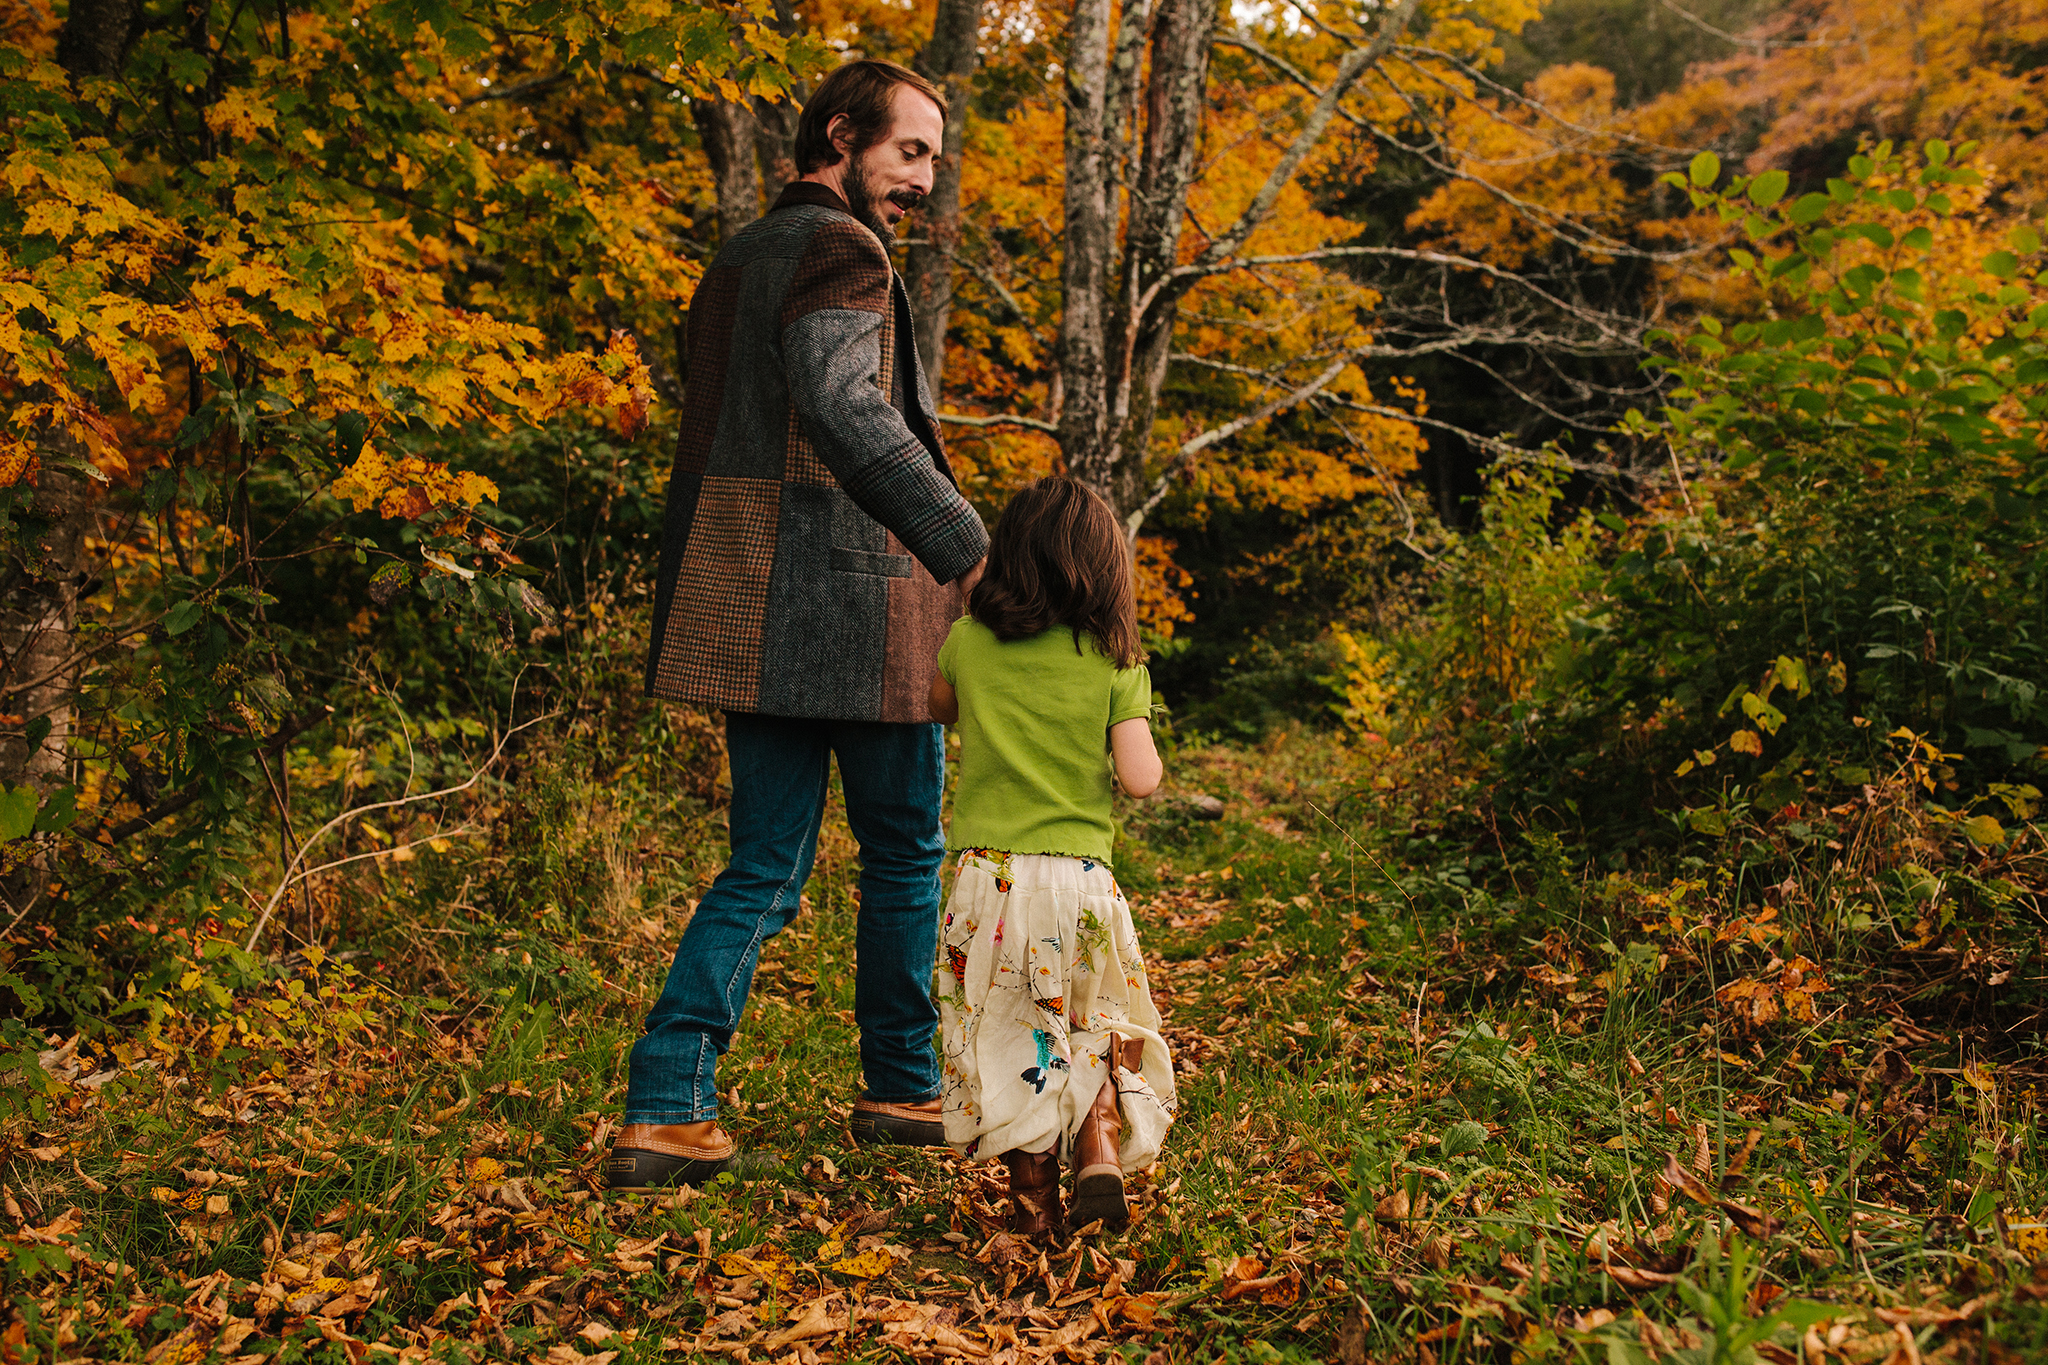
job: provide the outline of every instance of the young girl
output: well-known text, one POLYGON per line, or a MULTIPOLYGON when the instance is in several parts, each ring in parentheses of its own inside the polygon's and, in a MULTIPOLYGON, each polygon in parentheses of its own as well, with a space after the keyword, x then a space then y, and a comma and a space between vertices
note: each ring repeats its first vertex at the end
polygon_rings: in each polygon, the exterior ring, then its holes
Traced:
POLYGON ((961 757, 949 847, 962 851, 944 921, 939 983, 945 1059, 942 1095, 947 1140, 966 1156, 1001 1156, 1009 1167, 1013 1231, 1040 1238, 1065 1236, 1059 1161, 1075 1168, 1073 1225, 1128 1223, 1123 1176, 1153 1164, 1176 1106, 1171 1059, 1149 991, 1128 905, 1112 875, 1111 775, 1130 796, 1144 797, 1157 787, 1163 770, 1149 731, 1150 683, 1140 657, 1130 553, 1113 513, 1103 500, 1074 480, 1053 476, 1014 496, 994 531, 986 569, 940 653, 929 701, 934 718, 958 725, 961 757))

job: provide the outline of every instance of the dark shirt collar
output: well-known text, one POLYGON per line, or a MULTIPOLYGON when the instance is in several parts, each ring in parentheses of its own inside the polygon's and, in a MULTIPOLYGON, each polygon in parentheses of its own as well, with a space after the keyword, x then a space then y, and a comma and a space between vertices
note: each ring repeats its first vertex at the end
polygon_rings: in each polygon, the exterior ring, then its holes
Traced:
POLYGON ((798 180, 787 183, 770 211, 797 206, 809 205, 825 207, 850 214, 850 208, 842 196, 831 188, 818 182, 798 180))

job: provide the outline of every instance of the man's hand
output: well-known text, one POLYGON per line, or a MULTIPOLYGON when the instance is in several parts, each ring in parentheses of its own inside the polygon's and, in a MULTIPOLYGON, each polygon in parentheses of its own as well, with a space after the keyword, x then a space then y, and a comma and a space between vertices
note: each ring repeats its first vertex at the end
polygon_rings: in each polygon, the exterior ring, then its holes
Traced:
POLYGON ((956 580, 960 587, 963 600, 971 593, 982 577, 986 567, 987 559, 985 554, 982 559, 967 570, 956 580))

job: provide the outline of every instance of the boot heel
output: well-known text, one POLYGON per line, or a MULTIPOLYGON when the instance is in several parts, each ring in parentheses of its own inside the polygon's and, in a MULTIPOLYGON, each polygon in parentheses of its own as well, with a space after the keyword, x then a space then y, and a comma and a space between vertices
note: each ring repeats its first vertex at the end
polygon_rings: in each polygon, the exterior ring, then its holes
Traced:
POLYGON ((1014 1234, 1039 1240, 1064 1240, 1068 1227, 1060 1185, 1059 1159, 1053 1151, 1034 1154, 1011 1151, 1002 1155, 1009 1172, 1012 1209, 1010 1227, 1014 1234))
POLYGON ((1122 1172, 1117 1165, 1092 1165, 1079 1171, 1069 1218, 1072 1225, 1081 1227, 1100 1219, 1107 1228, 1121 1229, 1129 1224, 1129 1214, 1122 1172))

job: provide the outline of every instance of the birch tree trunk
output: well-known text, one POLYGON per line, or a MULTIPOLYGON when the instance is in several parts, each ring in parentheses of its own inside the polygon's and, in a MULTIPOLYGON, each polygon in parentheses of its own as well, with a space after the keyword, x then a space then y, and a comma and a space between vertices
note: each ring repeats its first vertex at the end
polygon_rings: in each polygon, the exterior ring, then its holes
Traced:
POLYGON ((1208 70, 1219 19, 1218 0, 1160 0, 1155 15, 1147 0, 1129 0, 1113 19, 1110 0, 1073 0, 1066 64, 1065 178, 1057 436, 1070 473, 1106 496, 1133 538, 1180 468, 1197 453, 1315 394, 1344 368, 1341 363, 1279 400, 1190 440, 1158 465, 1150 434, 1168 370, 1179 299, 1202 278, 1238 267, 1239 254, 1327 132, 1341 100, 1399 39, 1418 8, 1419 0, 1397 0, 1381 9, 1375 32, 1345 54, 1298 131, 1237 221, 1218 233, 1191 264, 1179 262, 1182 226, 1199 164, 1206 117, 1208 70), (1142 153, 1133 168, 1134 97, 1142 76, 1142 153))
POLYGON ((978 58, 978 41, 983 9, 982 0, 939 0, 931 39, 916 59, 917 70, 940 87, 950 106, 941 155, 934 169, 933 188, 920 213, 921 240, 907 249, 903 273, 912 308, 914 338, 934 397, 939 394, 944 362, 944 340, 953 296, 956 258, 961 235, 960 187, 965 127, 978 58))
MULTIPOLYGON (((32 510, 0 562, 0 711, 21 718, 0 725, 15 734, 0 739, 0 781, 48 790, 66 780, 79 664, 74 634, 83 569, 84 538, 91 512, 91 491, 82 477, 58 469, 59 463, 83 464, 83 452, 67 433, 50 429, 38 438, 40 464, 32 510), (40 719, 48 721, 48 733, 33 746, 22 732, 40 719)), ((115 76, 139 25, 140 11, 134 0, 74 0, 57 41, 58 59, 74 82, 115 76)))
POLYGON ((1147 15, 1143 0, 1127 0, 1119 22, 1113 23, 1110 0, 1075 0, 1068 32, 1065 88, 1063 256, 1061 266, 1062 315, 1057 353, 1064 385, 1057 434, 1070 474, 1113 499, 1115 436, 1112 411, 1111 281, 1115 277, 1120 174, 1125 157, 1130 95, 1147 15))
POLYGON ((1108 481, 1112 505, 1127 515, 1145 499, 1144 477, 1154 416, 1166 376, 1177 310, 1177 297, 1158 298, 1177 260, 1183 221, 1201 150, 1210 56, 1218 14, 1217 0, 1162 0, 1153 35, 1145 104, 1145 134, 1142 159, 1130 207, 1125 266, 1115 322, 1124 398, 1113 468, 1108 481))
POLYGON ((41 454, 46 463, 35 488, 34 516, 47 523, 40 534, 29 535, 6 556, 4 583, 0 581, 0 685, 7 692, 0 708, 21 720, 6 722, 0 741, 0 777, 10 785, 31 784, 45 791, 66 781, 77 667, 74 635, 84 536, 90 511, 90 493, 83 479, 46 467, 52 456, 78 453, 69 437, 60 433, 44 437, 41 454), (48 735, 32 746, 19 731, 40 718, 49 722, 48 735))

